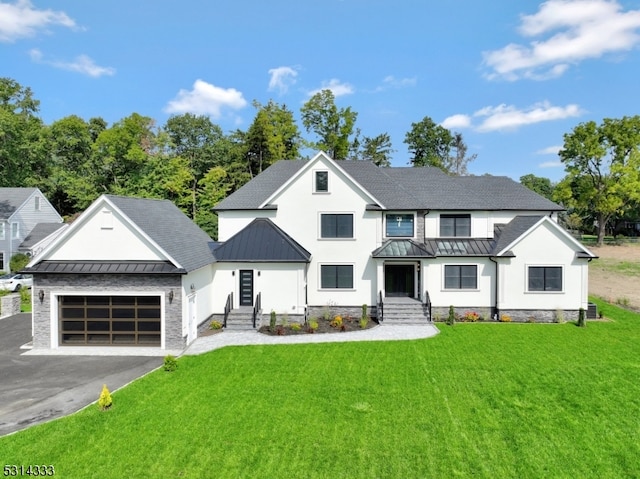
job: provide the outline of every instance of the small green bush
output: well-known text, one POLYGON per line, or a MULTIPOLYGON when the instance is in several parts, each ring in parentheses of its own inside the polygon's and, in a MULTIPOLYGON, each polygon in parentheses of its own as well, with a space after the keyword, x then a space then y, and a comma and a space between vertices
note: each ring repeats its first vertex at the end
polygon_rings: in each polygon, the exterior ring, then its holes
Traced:
POLYGON ((164 363, 163 367, 165 371, 169 372, 173 372, 177 370, 178 366, 178 364, 177 360, 174 356, 170 355, 166 355, 164 359, 164 363))
POLYGON ((361 329, 365 329, 367 326, 369 321, 367 317, 362 317, 359 321, 359 325, 361 329))
POLYGON ((362 306, 362 310, 361 317, 363 319, 368 317, 367 312, 367 304, 363 304, 362 306))
POLYGON ((221 322, 216 320, 212 320, 214 321, 211 321, 209 328, 213 330, 217 330, 222 329, 222 325, 223 326, 221 322))
POLYGON ((276 314, 274 310, 271 310, 270 315, 270 323, 269 330, 273 332, 274 330, 275 332, 277 319, 276 314))
POLYGON ((100 410, 105 411, 111 407, 113 402, 110 392, 104 383, 101 393, 99 397, 98 404, 100 410))
POLYGON ((578 322, 578 326, 581 327, 586 327, 586 321, 585 312, 584 308, 580 308, 579 311, 578 322))
POLYGON ((299 323, 295 322, 290 325, 290 329, 294 331, 300 331, 302 327, 303 326, 299 323))
POLYGON ((308 323, 308 331, 311 333, 313 333, 318 329, 319 325, 319 324, 316 318, 311 318, 308 323))
POLYGON ((446 323, 449 325, 453 326, 455 323, 455 313, 454 306, 450 304, 449 311, 446 323))

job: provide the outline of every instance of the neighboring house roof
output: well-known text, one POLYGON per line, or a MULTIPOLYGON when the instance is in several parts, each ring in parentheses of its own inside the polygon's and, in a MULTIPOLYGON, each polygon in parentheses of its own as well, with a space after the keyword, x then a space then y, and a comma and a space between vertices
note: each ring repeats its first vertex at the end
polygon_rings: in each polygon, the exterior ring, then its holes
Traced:
POLYGON ((311 254, 270 220, 265 218, 257 218, 223 244, 213 251, 217 261, 242 262, 309 262, 311 254))
MULTIPOLYGON (((343 160, 335 163, 341 168, 373 197, 379 200, 387 210, 487 210, 562 211, 562 207, 543 197, 507 177, 483 176, 467 176, 463 177, 449 176, 436 167, 378 167, 368 161, 343 160)), ((310 160, 283 160, 275 163, 217 205, 214 210, 246 210, 257 209, 292 177, 298 173, 310 160)))
POLYGON ((21 250, 26 250, 30 249, 52 234, 56 232, 60 229, 69 226, 63 223, 38 223, 25 238, 18 248, 21 250))
POLYGON ((433 256, 430 252, 425 249, 425 245, 416 242, 416 241, 408 239, 402 240, 388 240, 382 245, 380 247, 373 251, 372 256, 375 258, 406 258, 429 257, 433 256))
POLYGON ((148 199, 108 195, 104 195, 159 246, 179 263, 182 268, 188 272, 198 269, 214 262, 209 245, 213 240, 178 208, 174 203, 168 200, 148 199))
POLYGON ((0 220, 7 220, 22 206, 37 189, 38 188, 0 188, 0 220))

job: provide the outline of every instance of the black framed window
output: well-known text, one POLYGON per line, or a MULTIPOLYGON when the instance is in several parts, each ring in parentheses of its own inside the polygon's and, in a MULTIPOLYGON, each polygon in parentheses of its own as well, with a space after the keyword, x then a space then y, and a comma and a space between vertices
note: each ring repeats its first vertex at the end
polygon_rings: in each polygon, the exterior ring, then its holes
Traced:
POLYGON ((528 291, 562 291, 562 267, 556 266, 551 267, 533 266, 528 267, 528 291))
POLYGON ((328 192, 328 171, 315 171, 315 192, 328 192))
POLYGON ((321 289, 353 289, 353 265, 321 265, 321 289))
POLYGON ((353 238, 353 214, 321 214, 321 238, 353 238))
POLYGON ((440 215, 440 237, 471 237, 471 218, 469 214, 465 214, 463 215, 440 215))
POLYGON ((445 265, 445 289, 477 289, 477 265, 445 265))
POLYGON ((414 214, 386 214, 386 237, 414 237, 414 214))

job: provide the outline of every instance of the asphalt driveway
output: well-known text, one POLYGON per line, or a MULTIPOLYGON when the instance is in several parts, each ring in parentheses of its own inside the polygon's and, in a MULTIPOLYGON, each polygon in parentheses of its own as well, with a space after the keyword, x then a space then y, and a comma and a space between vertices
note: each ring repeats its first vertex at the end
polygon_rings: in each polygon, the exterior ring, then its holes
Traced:
POLYGON ((24 356, 20 346, 31 340, 31 314, 21 314, 0 320, 0 436, 40 423, 72 413, 97 400, 103 384, 107 385, 112 392, 161 365, 164 360, 159 357, 95 356, 24 356))

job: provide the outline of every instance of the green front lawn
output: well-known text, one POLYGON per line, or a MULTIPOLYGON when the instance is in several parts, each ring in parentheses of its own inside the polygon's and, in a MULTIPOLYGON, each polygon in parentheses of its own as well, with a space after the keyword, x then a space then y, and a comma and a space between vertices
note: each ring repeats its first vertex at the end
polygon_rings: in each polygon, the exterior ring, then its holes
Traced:
POLYGON ((599 302, 599 307, 613 322, 591 322, 583 329, 571 324, 474 324, 440 325, 441 335, 422 341, 238 347, 227 348, 197 357, 182 357, 176 373, 157 371, 113 394, 114 408, 102 413, 94 406, 70 417, 0 438, 0 458, 4 464, 53 464, 59 478, 220 478, 306 478, 547 477, 632 477, 640 472, 640 316, 599 302))

